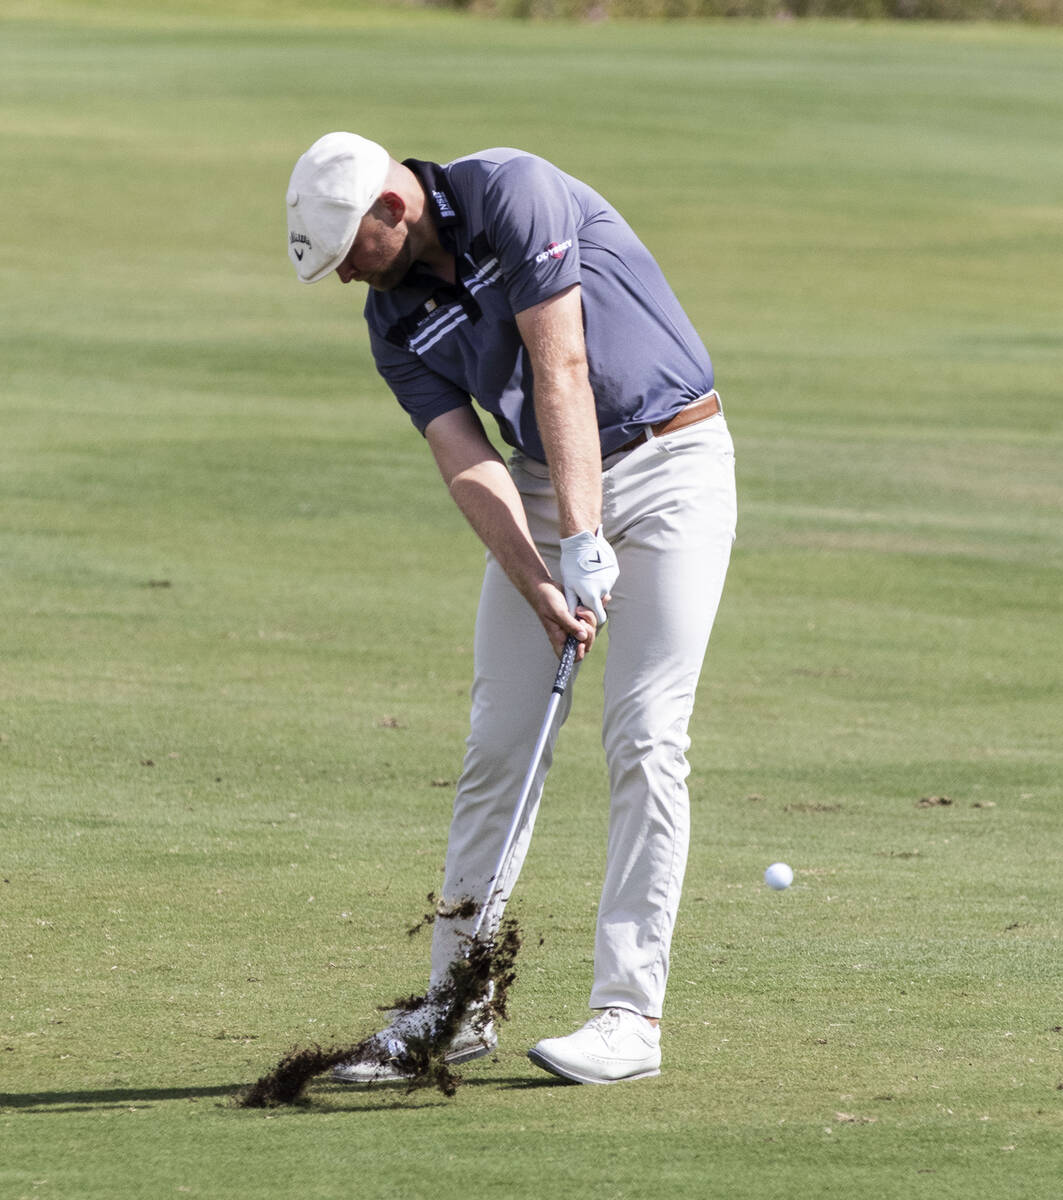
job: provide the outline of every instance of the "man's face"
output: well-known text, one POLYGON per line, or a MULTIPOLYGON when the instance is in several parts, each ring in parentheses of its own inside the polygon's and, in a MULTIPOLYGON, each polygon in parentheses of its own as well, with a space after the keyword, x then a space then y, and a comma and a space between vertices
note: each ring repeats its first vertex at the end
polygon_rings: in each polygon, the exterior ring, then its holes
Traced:
POLYGON ((412 254, 405 222, 401 221, 393 225, 379 219, 371 212, 363 220, 349 252, 336 268, 336 273, 344 284, 354 281, 366 283, 375 290, 386 291, 394 289, 407 274, 412 264, 412 254))

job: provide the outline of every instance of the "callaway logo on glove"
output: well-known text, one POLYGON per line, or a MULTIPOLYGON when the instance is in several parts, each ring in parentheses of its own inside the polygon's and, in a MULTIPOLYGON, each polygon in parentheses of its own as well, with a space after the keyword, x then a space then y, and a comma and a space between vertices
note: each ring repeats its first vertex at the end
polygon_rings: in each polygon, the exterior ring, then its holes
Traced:
POLYGON ((579 604, 595 612, 599 626, 605 623, 606 615, 603 598, 609 595, 619 573, 616 556, 599 527, 595 532, 584 531, 560 541, 561 555, 561 577, 567 603, 571 612, 579 604))

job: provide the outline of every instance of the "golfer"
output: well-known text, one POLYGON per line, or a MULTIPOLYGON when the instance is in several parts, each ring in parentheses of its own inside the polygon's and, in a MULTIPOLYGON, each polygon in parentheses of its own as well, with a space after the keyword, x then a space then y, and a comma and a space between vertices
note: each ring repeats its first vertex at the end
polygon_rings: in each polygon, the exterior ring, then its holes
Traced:
MULTIPOLYGON (((542 1039, 529 1053, 535 1064, 571 1081, 606 1084, 660 1074, 660 1028, 672 937, 688 851, 687 726, 736 531, 734 454, 707 351, 647 249, 602 195, 538 156, 508 148, 481 151, 448 163, 392 159, 384 148, 350 132, 322 136, 295 164, 286 198, 289 255, 300 280, 309 284, 330 275, 369 286, 364 312, 376 367, 428 444, 451 495, 488 550, 476 623, 470 729, 450 827, 441 911, 470 897, 487 907, 483 930, 496 928, 525 856, 554 744, 547 746, 506 879, 493 877, 564 642, 574 634, 581 660, 609 618, 602 732, 611 794, 607 855, 596 933, 590 1021, 574 1033, 542 1039), (484 428, 485 418, 509 449, 504 461, 484 428)), ((475 920, 441 916, 434 925, 429 993, 443 982, 475 920)), ((461 1062, 491 1052, 498 1038, 492 1026, 470 1021, 451 1042, 446 1061, 461 1062)), ((375 1035, 397 1051, 432 1018, 430 1004, 375 1035)), ((396 1064, 340 1065, 335 1076, 351 1083, 399 1077, 396 1064)), ((557 725, 567 716, 571 688, 562 702, 557 725)))

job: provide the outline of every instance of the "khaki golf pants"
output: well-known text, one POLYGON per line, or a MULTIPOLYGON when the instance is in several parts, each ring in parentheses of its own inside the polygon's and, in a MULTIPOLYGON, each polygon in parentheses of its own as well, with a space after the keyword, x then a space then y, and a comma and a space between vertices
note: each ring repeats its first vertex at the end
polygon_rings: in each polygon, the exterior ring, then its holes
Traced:
MULTIPOLYGON (((687 729, 701 667, 722 591, 736 525, 733 444, 722 413, 607 459, 603 465, 603 527, 620 565, 608 612, 602 734, 611 796, 605 875, 598 915, 591 1008, 622 1007, 652 1017, 661 1016, 671 943, 689 845, 687 729)), ((470 898, 489 904, 484 930, 496 928, 526 854, 558 730, 568 712, 574 686, 564 695, 508 868, 497 881, 493 876, 547 706, 557 661, 538 618, 489 554, 476 623, 470 733, 450 827, 442 905, 470 898)), ((547 467, 518 454, 509 462, 536 542, 552 574, 559 579, 559 538, 556 502, 547 467)), ((438 985, 474 922, 440 917, 434 926, 431 982, 438 985)))

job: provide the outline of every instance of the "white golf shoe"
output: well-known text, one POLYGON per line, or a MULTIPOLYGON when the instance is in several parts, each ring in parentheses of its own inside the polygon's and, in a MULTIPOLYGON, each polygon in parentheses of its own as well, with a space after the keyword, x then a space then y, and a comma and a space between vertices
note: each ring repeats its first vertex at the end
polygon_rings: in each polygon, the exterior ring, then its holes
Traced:
POLYGON ((659 1075, 661 1062, 660 1030, 640 1015, 622 1008, 608 1008, 592 1018, 579 1030, 568 1036, 544 1039, 527 1053, 531 1061, 549 1072, 574 1082, 589 1084, 607 1084, 659 1075))
MULTIPOLYGON (((439 1011, 427 1005, 413 1012, 395 1012, 391 1025, 369 1038, 364 1057, 335 1066, 331 1074, 334 1081, 351 1084, 364 1084, 407 1081, 411 1076, 399 1066, 406 1054, 407 1038, 424 1037, 429 1033, 439 1011)), ((497 1047, 498 1038, 492 1021, 480 1024, 473 1013, 461 1024, 442 1059, 447 1066, 458 1065, 489 1054, 497 1047)))

